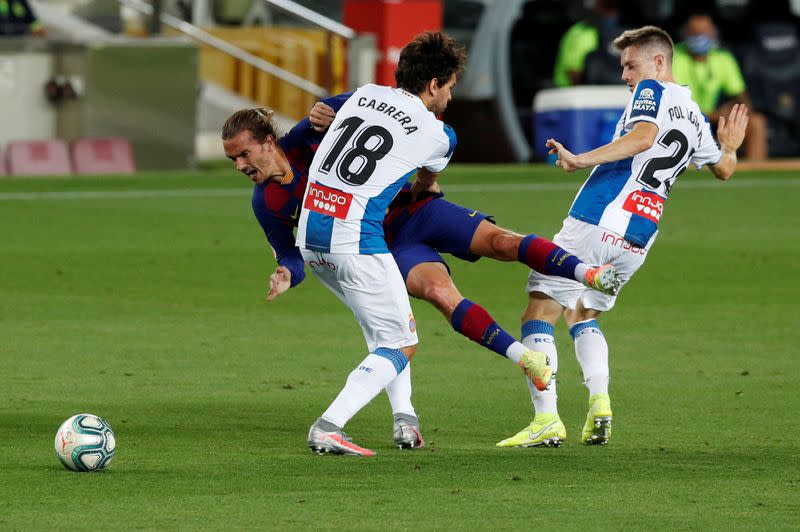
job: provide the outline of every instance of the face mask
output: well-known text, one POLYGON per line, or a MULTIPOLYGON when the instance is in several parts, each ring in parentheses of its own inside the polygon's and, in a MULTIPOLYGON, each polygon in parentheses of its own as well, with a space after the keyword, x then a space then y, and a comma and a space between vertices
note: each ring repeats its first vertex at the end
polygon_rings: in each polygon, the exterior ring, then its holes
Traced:
POLYGON ((685 42, 687 47, 691 54, 696 55, 706 55, 712 47, 716 44, 716 40, 705 35, 694 35, 686 38, 685 42))

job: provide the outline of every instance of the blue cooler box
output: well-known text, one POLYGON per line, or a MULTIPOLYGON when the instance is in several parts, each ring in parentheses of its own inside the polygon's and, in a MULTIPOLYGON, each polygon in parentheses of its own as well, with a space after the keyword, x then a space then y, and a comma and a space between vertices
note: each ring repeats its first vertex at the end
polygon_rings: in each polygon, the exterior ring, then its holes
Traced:
POLYGON ((618 121, 632 94, 624 84, 620 86, 582 86, 542 90, 537 93, 534 100, 534 152, 547 158, 546 140, 552 138, 562 143, 567 149, 576 154, 586 152, 609 142, 612 138, 618 121))

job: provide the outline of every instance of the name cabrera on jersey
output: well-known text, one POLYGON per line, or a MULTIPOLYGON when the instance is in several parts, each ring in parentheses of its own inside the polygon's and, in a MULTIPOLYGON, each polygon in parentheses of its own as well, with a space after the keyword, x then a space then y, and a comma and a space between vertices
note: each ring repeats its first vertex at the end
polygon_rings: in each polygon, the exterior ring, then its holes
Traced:
POLYGON ((367 85, 358 89, 339 110, 317 151, 311 165, 297 232, 297 247, 321 252, 371 254, 388 253, 382 225, 387 207, 410 176, 420 167, 438 173, 446 167, 456 145, 455 135, 451 128, 440 121, 427 109, 420 98, 401 89, 375 85, 367 85))
POLYGON ((721 153, 713 137, 707 120, 691 97, 689 88, 669 82, 663 83, 653 80, 644 80, 635 87, 631 98, 616 127, 614 140, 626 134, 639 122, 650 122, 659 127, 654 146, 631 158, 596 166, 578 193, 570 209, 570 216, 615 232, 634 244, 644 247, 656 234, 670 190, 681 173, 692 163, 699 169, 706 164, 716 164, 721 159, 721 153))

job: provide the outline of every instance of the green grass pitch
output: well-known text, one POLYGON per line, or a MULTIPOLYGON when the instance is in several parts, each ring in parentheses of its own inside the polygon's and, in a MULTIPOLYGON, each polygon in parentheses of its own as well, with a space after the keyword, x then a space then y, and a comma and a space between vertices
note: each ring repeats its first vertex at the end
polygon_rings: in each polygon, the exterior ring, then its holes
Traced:
MULTIPOLYGON (((429 304, 413 301, 421 339, 413 367, 414 399, 429 447, 409 453, 392 448, 390 407, 383 394, 353 419, 346 429, 357 442, 378 451, 374 459, 312 455, 305 446, 307 428, 335 396, 350 371, 366 351, 353 315, 312 278, 269 305, 264 298, 274 259, 250 210, 248 182, 228 168, 194 173, 143 174, 136 177, 0 180, 0 529, 457 529, 800 529, 800 446, 795 425, 800 409, 800 360, 797 305, 800 300, 800 180, 792 173, 741 172, 729 183, 717 183, 707 171, 684 174, 666 207, 661 234, 643 269, 623 291, 616 309, 600 319, 611 349, 614 432, 609 446, 592 448, 578 444, 588 399, 565 327, 558 328, 560 409, 569 440, 561 449, 498 449, 493 444, 527 425, 532 410, 520 370, 455 333, 429 304), (78 412, 96 413, 111 423, 118 440, 117 456, 104 474, 67 472, 54 457, 53 437, 62 420, 78 412)), ((553 236, 585 174, 570 175, 539 166, 455 166, 441 177, 448 199, 494 214, 505 228, 553 236)), ((521 264, 453 261, 453 275, 463 294, 485 306, 504 327, 518 335, 526 272, 521 264)))

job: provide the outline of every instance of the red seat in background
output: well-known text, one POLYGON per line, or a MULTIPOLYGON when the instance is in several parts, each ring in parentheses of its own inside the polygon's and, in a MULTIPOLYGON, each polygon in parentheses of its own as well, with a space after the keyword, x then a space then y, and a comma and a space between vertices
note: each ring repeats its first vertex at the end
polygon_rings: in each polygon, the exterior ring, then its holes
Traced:
POLYGON ((2 176, 6 175, 6 171, 5 158, 4 158, 2 150, 0 150, 0 176, 2 176))
POLYGON ((8 175, 67 175, 72 173, 72 167, 66 142, 60 139, 50 139, 35 141, 13 141, 8 144, 8 175))
POLYGON ((83 138, 72 142, 72 159, 74 164, 75 172, 82 175, 89 174, 108 174, 135 173, 136 167, 132 149, 127 139, 121 138, 83 138))

